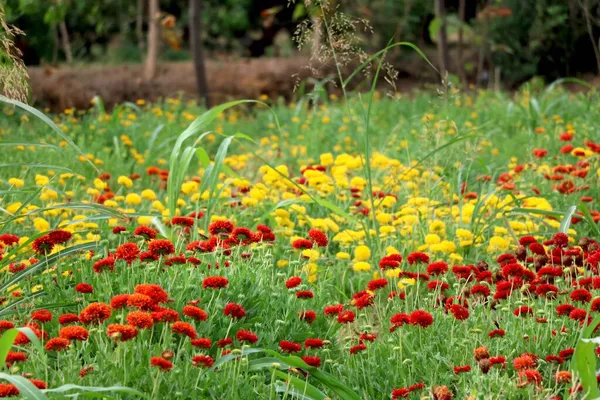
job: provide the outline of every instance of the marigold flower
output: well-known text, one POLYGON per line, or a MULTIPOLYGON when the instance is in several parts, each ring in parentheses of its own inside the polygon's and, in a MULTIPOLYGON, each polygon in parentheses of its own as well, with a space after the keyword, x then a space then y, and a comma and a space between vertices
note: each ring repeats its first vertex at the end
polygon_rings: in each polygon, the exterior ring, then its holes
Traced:
POLYGON ((306 310, 308 311, 303 311, 299 313, 299 318, 304 321, 308 323, 308 324, 312 324, 316 319, 316 312, 312 310, 306 310))
POLYGON ((107 336, 114 340, 124 342, 130 340, 134 338, 139 334, 135 326, 130 325, 114 324, 110 324, 107 328, 107 336))
POLYGON ((107 256, 106 258, 99 260, 94 263, 93 268, 94 272, 98 273, 99 274, 107 270, 112 272, 115 268, 115 258, 112 256, 107 256))
POLYGON ((116 259, 120 259, 124 260, 129 264, 130 264, 137 259, 140 253, 140 249, 138 247, 135 243, 128 242, 119 246, 116 250, 114 256, 116 259))
POLYGON ((519 370, 521 370, 533 368, 537 365, 536 361, 529 355, 525 354, 515 358, 513 361, 513 365, 514 369, 519 370))
POLYGON ((235 303, 227 303, 223 310, 224 315, 228 316, 232 318, 237 319, 243 318, 246 314, 246 312, 242 305, 235 303))
POLYGON ((302 348, 301 344, 290 341, 285 340, 281 340, 279 344, 280 349, 284 352, 289 353, 295 353, 300 352, 302 348))
POLYGON ((556 383, 561 384, 570 384, 572 379, 572 375, 570 371, 557 371, 555 375, 555 379, 556 383))
POLYGON ((111 315, 112 311, 110 306, 104 303, 98 302, 89 305, 80 312, 79 318, 82 323, 88 325, 90 324, 101 323, 108 319, 111 315))
POLYGON ((75 286, 75 290, 76 292, 86 294, 93 293, 93 286, 87 283, 80 283, 75 286))
POLYGON ((413 252, 407 256, 407 261, 409 265, 430 263, 429 262, 430 258, 427 254, 420 252, 413 252))
POLYGON ((412 312, 409 316, 410 324, 419 326, 423 328, 429 327, 433 322, 433 318, 431 314, 423 310, 417 310, 412 312))
POLYGON ((155 239, 151 240, 148 246, 148 250, 152 253, 161 256, 175 253, 175 248, 173 244, 170 240, 164 239, 155 239))
POLYGON ((318 357, 316 356, 306 355, 301 357, 304 362, 310 366, 314 367, 318 367, 317 368, 321 366, 321 359, 318 357))
POLYGON ((187 336, 192 339, 194 339, 197 337, 197 333, 194 327, 190 324, 185 322, 179 321, 173 323, 171 330, 173 333, 187 336))
POLYGON ((89 333, 87 329, 81 326, 68 326, 60 329, 59 332, 59 337, 64 338, 70 340, 75 340, 84 341, 88 339, 89 333))
POLYGON ((78 323, 79 321, 79 317, 77 314, 71 313, 66 313, 68 314, 63 314, 58 317, 58 321, 60 325, 66 325, 70 323, 78 323))
POLYGON ((580 288, 582 289, 576 289, 571 292, 570 297, 572 301, 577 302, 586 303, 590 302, 592 298, 592 294, 586 289, 580 288))
POLYGON ((38 254, 42 255, 51 252, 54 247, 54 242, 49 236, 45 235, 36 239, 32 244, 32 249, 38 254))
POLYGON ((360 344, 353 346, 350 349, 350 354, 355 354, 363 351, 367 348, 365 344, 361 343, 360 344))
POLYGON ((47 341, 44 347, 48 351, 61 351, 66 350, 70 346, 70 342, 68 339, 61 337, 56 337, 47 341))
POLYGON ((162 357, 152 357, 150 362, 151 366, 154 366, 164 371, 168 371, 173 368, 173 363, 166 359, 162 357))
POLYGON ((197 355, 192 358, 192 365, 196 367, 201 366, 208 368, 212 367, 214 363, 214 359, 211 357, 207 355, 197 355))
POLYGON ((202 284, 203 288, 209 288, 216 289, 225 288, 227 287, 229 282, 228 279, 222 276, 211 276, 204 279, 202 284))
POLYGON ((63 230, 59 229, 53 231, 48 234, 49 239, 51 240, 54 245, 63 244, 67 242, 71 239, 72 235, 70 232, 63 230))
POLYGON ((341 304, 336 304, 338 305, 333 305, 325 306, 323 311, 324 315, 329 316, 337 315, 341 312, 343 311, 343 305, 341 304))
POLYGON ((337 319, 338 323, 350 323, 354 322, 355 318, 355 313, 349 310, 345 310, 347 311, 341 311, 338 313, 338 317, 337 319))
POLYGON ((384 278, 379 278, 381 279, 376 279, 371 281, 367 284, 367 288, 372 291, 386 287, 388 284, 388 280, 384 278))
POLYGON ((203 348, 206 349, 210 349, 212 345, 212 343, 211 339, 207 338, 198 338, 197 339, 193 339, 190 343, 195 347, 203 348))
POLYGON ((258 337, 252 332, 247 330, 239 330, 236 334, 236 339, 240 342, 247 342, 253 344, 257 342, 258 341, 258 337))
POLYGON ((134 235, 137 236, 141 236, 145 238, 146 240, 150 240, 156 238, 157 235, 157 231, 149 227, 141 225, 141 226, 136 227, 134 231, 134 235))
POLYGON ((227 220, 220 220, 214 222, 210 224, 208 229, 210 234, 213 235, 221 235, 223 234, 229 236, 233 230, 234 226, 232 222, 227 220))
POLYGON ((190 305, 186 305, 183 309, 183 314, 194 319, 198 321, 206 321, 208 318, 208 314, 202 309, 198 307, 190 305))
POLYGON ((326 247, 328 244, 328 240, 327 236, 323 232, 318 229, 314 228, 313 228, 308 231, 308 235, 311 241, 312 240, 319 247, 326 247))
POLYGON ((530 384, 541 385, 542 381, 542 377, 539 371, 532 369, 528 369, 524 370, 520 370, 518 375, 520 380, 520 385, 525 385, 530 384))
POLYGON ((135 287, 134 292, 136 294, 141 294, 150 297, 151 301, 155 304, 168 302, 168 295, 166 291, 159 285, 155 284, 140 284, 135 287))
POLYGON ((132 311, 127 315, 126 319, 128 324, 141 329, 149 329, 153 327, 154 321, 152 317, 149 313, 141 311, 132 311))
POLYGON ((317 349, 323 347, 325 343, 323 340, 316 338, 310 338, 305 340, 304 345, 306 349, 317 349))
POLYGON ((461 305, 457 304, 452 304, 450 308, 450 311, 457 320, 464 320, 468 318, 470 314, 467 308, 461 305))
POLYGON ((465 373, 466 372, 470 372, 471 370, 471 366, 469 365, 466 365, 462 366, 457 366, 453 368, 455 374, 465 373))
POLYGON ((286 286, 286 288, 290 289, 296 287, 302 283, 302 279, 299 277, 295 276, 288 279, 285 284, 286 286))
POLYGON ((308 249, 312 249, 314 245, 313 242, 307 239, 296 239, 292 244, 292 248, 299 250, 308 249))
POLYGON ((427 273, 431 275, 439 275, 443 274, 447 272, 449 268, 447 263, 443 261, 436 261, 436 262, 429 264, 426 269, 427 273))
POLYGON ((308 290, 304 290, 296 292, 296 297, 300 299, 310 299, 314 297, 314 295, 312 291, 308 290))
POLYGON ((51 321, 53 317, 51 312, 45 309, 35 310, 31 315, 31 319, 39 322, 43 323, 51 321))

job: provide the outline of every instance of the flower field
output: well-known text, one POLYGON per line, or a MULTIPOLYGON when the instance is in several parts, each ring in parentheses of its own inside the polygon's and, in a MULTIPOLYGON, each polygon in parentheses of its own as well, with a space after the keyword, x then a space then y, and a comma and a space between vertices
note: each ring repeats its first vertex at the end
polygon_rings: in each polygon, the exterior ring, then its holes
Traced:
POLYGON ((441 98, 431 94, 392 98, 376 93, 371 101, 352 95, 346 102, 332 97, 311 105, 305 99, 288 105, 264 99, 271 108, 255 102, 230 103, 207 111, 177 99, 150 105, 141 100, 106 112, 98 98, 88 111, 69 110, 47 118, 23 105, 0 104, 0 333, 0 360, 4 360, 0 397, 53 398, 79 393, 107 398, 324 399, 545 399, 596 398, 596 344, 579 339, 593 337, 600 315, 600 219, 598 97, 594 94, 572 94, 553 87, 541 92, 522 91, 511 95, 491 92, 457 93, 441 98))

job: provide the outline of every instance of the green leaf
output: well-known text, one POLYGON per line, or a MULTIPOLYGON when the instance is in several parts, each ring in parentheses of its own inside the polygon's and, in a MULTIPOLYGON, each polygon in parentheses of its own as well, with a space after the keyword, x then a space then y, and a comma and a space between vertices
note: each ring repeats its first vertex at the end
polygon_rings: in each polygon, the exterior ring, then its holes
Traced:
POLYGON ((600 236, 600 228, 598 227, 598 223, 595 222, 589 210, 589 209, 585 203, 579 203, 578 207, 587 223, 591 226, 597 236, 600 236))
POLYGON ((274 370, 273 373, 282 379, 305 395, 309 396, 312 400, 324 400, 329 398, 327 395, 314 386, 310 384, 306 381, 299 379, 287 373, 278 370, 274 370))
POLYGON ((4 367, 8 353, 12 347, 13 344, 16 337, 19 332, 17 329, 13 328, 13 329, 6 330, 0 338, 0 368, 4 367))
POLYGON ((563 220, 562 220, 560 225, 559 232, 565 233, 566 234, 567 233, 571 223, 571 218, 577 209, 578 208, 574 205, 569 207, 569 208, 565 214, 563 220))
POLYGON ((70 391, 76 390, 79 394, 90 393, 108 393, 106 392, 123 393, 133 395, 141 397, 148 397, 147 395, 135 389, 123 386, 98 387, 94 386, 83 386, 72 384, 66 384, 59 387, 51 389, 44 390, 44 393, 64 393, 70 391))
POLYGON ((47 398, 41 390, 34 385, 27 379, 19 375, 13 375, 0 372, 0 380, 4 380, 9 382, 16 386, 20 392, 21 398, 28 400, 46 400, 47 398))
POLYGON ((587 326, 583 332, 575 348, 574 357, 571 363, 571 368, 575 370, 579 375, 584 389, 584 397, 592 399, 597 399, 600 395, 598 388, 596 374, 596 358, 595 351, 596 345, 592 340, 588 340, 593 333, 595 329, 600 323, 600 316, 596 316, 590 325, 587 326))

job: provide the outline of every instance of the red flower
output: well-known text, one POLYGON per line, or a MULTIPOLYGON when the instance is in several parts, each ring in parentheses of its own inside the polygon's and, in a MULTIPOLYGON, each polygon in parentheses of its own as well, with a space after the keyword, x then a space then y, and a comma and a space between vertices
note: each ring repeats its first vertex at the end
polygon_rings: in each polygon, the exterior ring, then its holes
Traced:
POLYGON ((27 357, 25 353, 9 351, 7 355, 6 354, 6 359, 5 361, 8 366, 10 366, 15 363, 18 362, 23 362, 27 361, 27 357))
POLYGON ((458 366, 453 368, 455 374, 458 374, 471 371, 471 366, 469 365, 466 365, 462 366, 458 366))
POLYGON ((214 364, 214 359, 211 357, 207 355, 197 355, 192 358, 192 365, 196 367, 201 366, 208 368, 212 367, 214 364))
POLYGON ((221 221, 216 221, 210 224, 208 229, 210 234, 213 235, 217 235, 224 234, 228 236, 233 231, 234 227, 233 223, 227 220, 219 220, 221 221))
POLYGON ((429 257, 427 254, 420 252, 413 252, 407 256, 407 260, 410 266, 411 265, 412 265, 420 263, 426 264, 424 263, 429 263, 429 257))
POLYGON ((376 279, 369 282, 367 285, 368 290, 374 291, 375 290, 386 287, 388 283, 387 279, 383 278, 379 278, 381 279, 376 279))
POLYGON ((310 249, 313 247, 313 242, 307 239, 297 239, 292 243, 292 247, 297 250, 310 249))
POLYGON ((429 327, 433 322, 433 318, 431 314, 423 310, 417 310, 412 312, 409 316, 410 324, 419 326, 423 328, 429 327))
POLYGON ((289 353, 295 353, 300 352, 302 348, 301 344, 285 340, 281 340, 279 344, 280 349, 284 352, 289 353))
POLYGON ((513 314, 516 316, 524 316, 533 315, 533 309, 527 306, 520 306, 513 311, 513 314))
POLYGON ((7 246, 11 246, 18 243, 20 238, 16 235, 12 234, 1 234, 0 237, 0 242, 6 245, 7 246))
POLYGON ((246 314, 246 312, 242 305, 235 303, 227 303, 223 310, 224 315, 228 316, 234 319, 239 319, 243 318, 246 314))
POLYGON ((505 331, 501 329, 497 329, 488 333, 488 336, 491 338, 497 337, 501 337, 505 336, 505 331))
POLYGON ((0 385, 0 397, 4 398, 5 397, 14 397, 19 395, 20 393, 17 387, 12 384, 9 384, 3 383, 1 384, 0 385))
POLYGON ((226 338, 218 340, 217 345, 218 343, 218 347, 222 348, 232 344, 233 342, 234 341, 230 338, 226 338))
POLYGON ((211 339, 207 338, 197 338, 199 339, 194 339, 190 342, 193 346, 206 349, 210 349, 212 345, 212 343, 211 339))
POLYGON ((238 227, 233 230, 230 236, 230 240, 235 244, 248 245, 254 242, 255 237, 251 230, 247 228, 243 227, 238 227))
POLYGON ((112 256, 107 256, 106 258, 99 260, 93 264, 93 271, 99 274, 106 270, 113 271, 115 268, 115 258, 112 256))
POLYGON ((257 235, 259 241, 275 241, 275 236, 273 232, 268 226, 260 224, 256 228, 258 232, 257 235))
POLYGON ((299 277, 295 276, 288 279, 285 284, 286 286, 286 288, 290 289, 296 287, 302 283, 302 279, 299 277))
POLYGON ((557 371, 555 375, 555 379, 556 383, 561 384, 570 384, 572 379, 572 375, 570 371, 557 371))
POLYGON ((31 319, 42 323, 51 321, 52 319, 52 314, 50 311, 43 309, 42 309, 34 311, 31 315, 31 319))
POLYGON ((200 308, 195 306, 189 305, 187 305, 183 307, 183 314, 194 319, 198 321, 205 321, 209 318, 207 312, 200 308))
POLYGON ((82 323, 87 325, 95 323, 101 323, 108 319, 111 315, 111 307, 104 303, 97 302, 89 305, 80 312, 79 318, 82 323))
POLYGON ((112 231, 113 234, 119 234, 121 232, 125 232, 127 229, 125 227, 121 226, 117 226, 113 228, 112 231))
POLYGON ((239 330, 236 334, 236 339, 240 342, 247 342, 253 344, 257 342, 258 338, 255 334, 250 331, 246 330, 239 330))
POLYGON ((402 261, 402 256, 399 254, 394 254, 392 255, 383 257, 380 261, 379 264, 380 269, 384 270, 389 269, 395 269, 399 267, 402 261))
POLYGON ((356 353, 364 351, 367 348, 365 344, 361 343, 360 344, 353 346, 350 349, 350 354, 356 354, 356 353))
POLYGON ((314 295, 312 291, 308 290, 304 290, 296 292, 296 297, 300 299, 310 299, 314 297, 314 295))
POLYGON ((438 261, 428 265, 426 269, 427 273, 431 275, 439 275, 443 274, 447 272, 449 268, 447 263, 442 261, 438 261))
POLYGON ((190 227, 194 225, 195 221, 195 218, 191 217, 180 216, 176 216, 171 219, 171 224, 173 225, 177 225, 186 227, 190 227))
POLYGON ((75 323, 79 322, 79 316, 76 314, 70 313, 66 313, 68 314, 63 314, 58 317, 58 321, 60 325, 66 325, 70 323, 75 323))
POLYGON ((190 324, 185 322, 179 321, 177 321, 172 325, 171 330, 173 333, 187 336, 191 338, 191 339, 195 339, 197 337, 197 333, 194 327, 190 324))
POLYGON ((325 344, 323 340, 316 338, 308 338, 310 339, 306 339, 304 343, 305 348, 309 349, 315 349, 323 347, 324 343, 325 344))
POLYGON ((309 311, 304 311, 300 312, 299 317, 300 319, 305 321, 310 324, 311 324, 315 321, 316 317, 316 312, 311 310, 307 310, 309 311))
POLYGON ((88 339, 89 333, 87 329, 81 326, 67 326, 59 330, 59 337, 70 340, 75 340, 84 341, 88 339))
POLYGON ((212 288, 214 289, 225 288, 227 287, 229 282, 227 278, 220 276, 212 276, 204 279, 203 284, 202 283, 203 288, 212 288))
POLYGON ((135 326, 118 324, 110 324, 107 328, 107 336, 114 340, 124 342, 130 340, 134 338, 139 334, 135 326))
POLYGON ((355 313, 349 310, 348 310, 346 311, 341 311, 338 313, 338 317, 337 319, 338 323, 350 323, 354 322, 355 318, 355 313))
POLYGON ((126 319, 128 324, 138 328, 145 329, 149 329, 153 327, 154 321, 151 314, 141 311, 132 311, 127 315, 126 319))
POLYGON ((320 247, 326 247, 328 244, 328 240, 327 236, 323 232, 318 229, 314 228, 313 228, 308 231, 308 235, 310 239, 320 247))
POLYGON ((70 240, 72 236, 70 232, 63 230, 58 229, 60 230, 56 230, 49 233, 48 236, 53 243, 53 244, 57 245, 58 244, 63 244, 70 240))
POLYGON ((533 155, 538 158, 542 158, 547 155, 548 151, 544 149, 534 149, 532 152, 533 155))
POLYGON ((166 308, 160 308, 156 311, 153 311, 151 314, 155 322, 174 322, 178 321, 179 317, 179 314, 174 310, 166 308))
POLYGON ((156 238, 157 234, 157 231, 151 228, 144 226, 138 226, 134 231, 134 235, 137 236, 141 236, 145 238, 146 240, 150 240, 156 238))
POLYGON ((140 284, 135 287, 134 293, 138 294, 142 294, 148 296, 154 304, 163 303, 168 302, 168 295, 166 291, 160 286, 156 284, 140 284))
POLYGON ((166 239, 155 239, 149 242, 148 249, 153 254, 161 256, 175 253, 175 248, 171 241, 166 239))
POLYGON ((87 283, 80 283, 75 286, 75 290, 76 292, 86 294, 93 293, 93 286, 87 283))
POLYGON ((439 287, 440 292, 442 292, 449 289, 449 285, 445 282, 436 280, 433 280, 429 282, 428 281, 427 288, 429 291, 434 291, 438 289, 439 287))
POLYGON ((405 324, 410 323, 410 317, 408 314, 402 313, 397 313, 390 318, 390 324, 391 322, 392 326, 390 329, 391 333, 392 332, 399 327, 403 326, 405 324))
POLYGON ((4 320, 0 320, 0 333, 2 333, 7 330, 12 329, 15 327, 14 323, 10 321, 4 320))
POLYGON ((125 260, 129 265, 136 259, 140 253, 140 249, 138 247, 135 243, 128 242, 121 245, 116 249, 115 254, 115 258, 125 260))
POLYGON ((172 362, 162 357, 152 357, 151 360, 151 366, 155 366, 164 371, 169 371, 173 366, 172 362))
POLYGON ((572 301, 577 302, 587 303, 592 299, 592 295, 588 290, 581 288, 583 289, 576 289, 571 292, 570 297, 572 301))
POLYGON ((537 364, 535 360, 529 355, 525 354, 515 358, 513 361, 513 365, 514 369, 519 370, 534 368, 537 364))
POLYGON ((51 339, 46 342, 45 346, 44 346, 47 351, 61 351, 65 350, 70 346, 70 342, 68 339, 60 337, 56 337, 51 339))
POLYGON ((556 306, 556 311, 558 316, 569 315, 575 308, 575 307, 569 304, 563 304, 556 306))
POLYGON ((411 392, 409 389, 402 387, 404 388, 401 388, 393 389, 391 396, 392 400, 396 400, 400 398, 408 398, 411 392))
POLYGON ((457 320, 464 320, 468 318, 470 314, 467 308, 461 305, 457 304, 452 304, 450 308, 450 311, 457 320))
POLYGON ((575 308, 569 314, 569 318, 573 320, 580 321, 580 322, 585 320, 587 316, 587 312, 583 309, 575 308))
POLYGON ((38 254, 45 254, 51 252, 54 247, 54 241, 51 240, 49 236, 45 235, 35 240, 32 244, 32 249, 38 254))
POLYGON ((323 311, 324 315, 328 316, 337 315, 341 312, 343 311, 343 306, 342 304, 339 304, 335 305, 325 306, 323 311))
POLYGON ((571 357, 574 353, 574 349, 572 348, 569 348, 562 350, 559 352, 559 356, 565 359, 567 359, 571 357))
POLYGON ((321 363, 321 359, 318 357, 316 356, 306 355, 301 357, 304 362, 310 366, 315 367, 320 367, 321 363))
POLYGON ((530 384, 541 385, 542 381, 542 377, 539 371, 532 369, 529 369, 520 371, 518 375, 522 385, 530 384))

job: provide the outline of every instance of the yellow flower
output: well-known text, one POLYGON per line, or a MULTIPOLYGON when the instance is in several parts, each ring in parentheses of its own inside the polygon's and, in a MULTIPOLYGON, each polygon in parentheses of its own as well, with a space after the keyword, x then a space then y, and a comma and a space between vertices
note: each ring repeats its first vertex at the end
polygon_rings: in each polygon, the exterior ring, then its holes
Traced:
POLYGON ((149 216, 139 216, 137 220, 138 224, 147 226, 152 224, 153 217, 149 216))
POLYGON ((133 205, 137 205, 141 204, 142 200, 142 197, 139 195, 135 193, 130 193, 126 195, 125 200, 126 204, 133 205))
POLYGON ((93 183, 96 189, 101 190, 101 191, 105 189, 108 186, 107 183, 98 178, 96 178, 93 183))
POLYGON ((50 228, 50 224, 45 219, 38 217, 39 218, 35 218, 33 222, 35 228, 40 232, 45 232, 49 230, 50 228))
POLYGON ((150 189, 146 189, 141 192, 141 194, 142 198, 148 200, 152 201, 157 199, 157 197, 154 191, 150 189))
POLYGON ((358 245, 354 250, 354 256, 355 260, 360 261, 368 260, 370 258, 371 254, 370 248, 364 245, 358 245))
POLYGON ((278 266, 276 267, 283 268, 285 267, 289 264, 288 260, 286 260, 280 259, 282 260, 278 260, 276 265, 278 266))
POLYGON ((488 245, 487 252, 490 253, 499 252, 507 250, 510 244, 510 241, 504 238, 498 236, 494 236, 490 239, 489 243, 489 247, 488 245))
POLYGON ((117 180, 118 184, 119 184, 126 187, 126 188, 130 188, 133 186, 133 182, 129 177, 125 176, 121 175, 123 176, 119 176, 117 180))
POLYGON ((49 184, 49 179, 48 177, 44 175, 36 174, 35 179, 36 185, 39 186, 44 186, 49 184))
POLYGON ((24 181, 23 179, 15 178, 13 177, 8 180, 8 184, 13 186, 16 188, 22 188, 24 185, 24 181))
POLYGON ((336 254, 336 258, 342 260, 349 260, 350 258, 350 254, 346 252, 339 252, 336 254))
POLYGON ((355 272, 366 272, 371 270, 371 265, 367 262, 363 261, 359 261, 354 264, 353 267, 352 267, 355 272))

